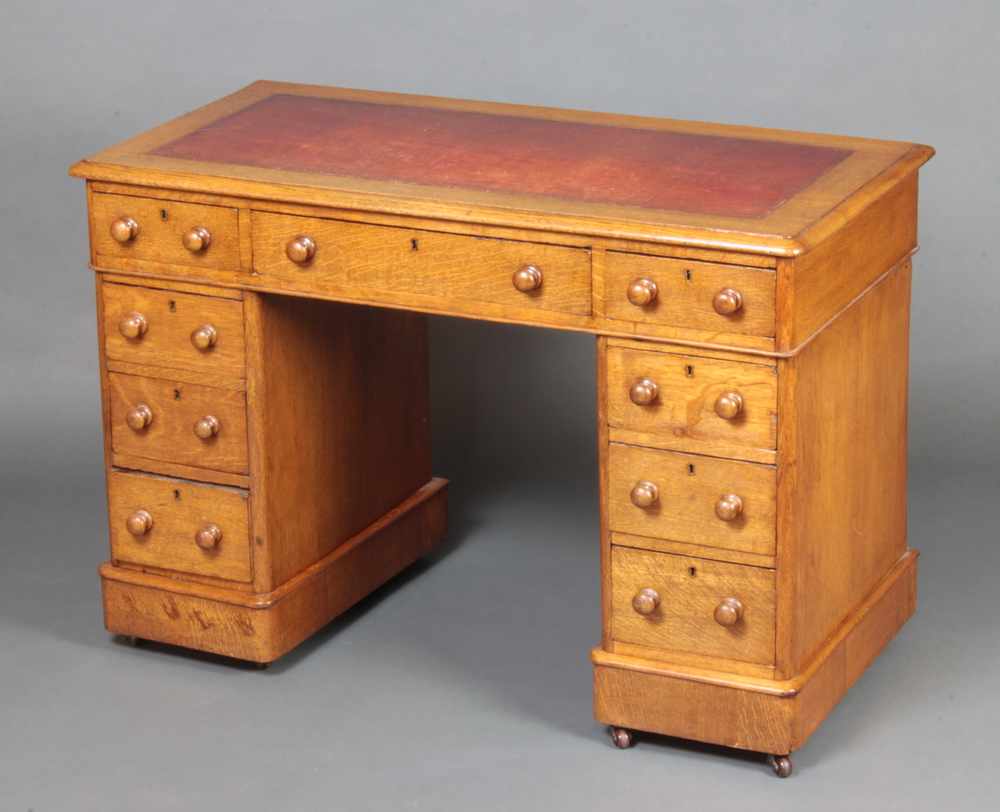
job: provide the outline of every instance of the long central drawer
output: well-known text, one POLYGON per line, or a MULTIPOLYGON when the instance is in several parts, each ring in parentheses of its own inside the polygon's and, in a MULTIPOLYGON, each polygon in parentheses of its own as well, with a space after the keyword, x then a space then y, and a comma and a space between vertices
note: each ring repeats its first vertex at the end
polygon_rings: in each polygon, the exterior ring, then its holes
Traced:
POLYGON ((254 270, 256 274, 345 285, 551 311, 586 316, 592 313, 590 251, 582 248, 495 239, 253 211, 252 218, 254 270))

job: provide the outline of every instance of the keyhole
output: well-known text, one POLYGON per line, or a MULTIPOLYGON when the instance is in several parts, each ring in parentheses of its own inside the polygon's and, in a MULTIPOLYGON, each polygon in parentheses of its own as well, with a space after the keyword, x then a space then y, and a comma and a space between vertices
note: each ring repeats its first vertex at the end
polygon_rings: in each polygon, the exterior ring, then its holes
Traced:
POLYGON ((179 389, 175 389, 174 392, 175 401, 179 401, 181 398, 181 390, 179 389))
POLYGON ((693 366, 688 364, 685 368, 686 377, 691 378, 693 377, 694 373, 693 366))
POLYGON ((166 209, 161 209, 160 212, 162 221, 166 221, 168 218, 168 213, 166 209))
POLYGON ((696 568, 693 566, 689 568, 689 576, 693 578, 697 577, 697 573, 696 568))
POLYGON ((688 475, 692 475, 691 476, 695 475, 695 465, 693 464, 688 464, 688 475))
POLYGON ((169 301, 168 306, 170 312, 176 312, 176 306, 175 301, 169 301))
POLYGON ((692 272, 689 268, 684 270, 684 275, 685 279, 688 283, 692 281, 692 272))
POLYGON ((411 244, 411 251, 418 251, 418 239, 414 238, 410 240, 411 244))
POLYGON ((180 494, 179 490, 174 490, 174 497, 175 501, 179 501, 181 497, 180 494))

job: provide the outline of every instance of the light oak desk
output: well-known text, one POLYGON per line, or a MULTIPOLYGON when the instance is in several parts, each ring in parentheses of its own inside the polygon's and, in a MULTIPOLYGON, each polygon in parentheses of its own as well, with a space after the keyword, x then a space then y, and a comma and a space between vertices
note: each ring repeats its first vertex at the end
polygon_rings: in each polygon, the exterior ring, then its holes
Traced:
POLYGON ((917 170, 933 153, 928 146, 261 82, 90 158, 70 170, 88 181, 92 265, 97 281, 112 558, 100 568, 108 630, 268 664, 446 537, 446 483, 430 474, 426 313, 438 313, 594 333, 598 360, 603 640, 593 652, 596 715, 623 748, 637 729, 766 752, 779 776, 791 771, 789 759, 914 611, 917 553, 905 547, 906 433, 910 258, 916 248, 917 170))

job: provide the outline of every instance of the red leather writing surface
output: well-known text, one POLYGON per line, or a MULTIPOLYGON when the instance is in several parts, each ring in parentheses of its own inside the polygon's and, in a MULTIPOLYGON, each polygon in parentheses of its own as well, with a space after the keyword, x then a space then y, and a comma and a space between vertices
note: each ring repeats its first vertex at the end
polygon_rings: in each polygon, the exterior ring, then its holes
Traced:
POLYGON ((850 154, 848 150, 787 143, 551 121, 518 117, 276 94, 156 150, 153 154, 201 161, 525 195, 757 219, 763 217, 850 154))

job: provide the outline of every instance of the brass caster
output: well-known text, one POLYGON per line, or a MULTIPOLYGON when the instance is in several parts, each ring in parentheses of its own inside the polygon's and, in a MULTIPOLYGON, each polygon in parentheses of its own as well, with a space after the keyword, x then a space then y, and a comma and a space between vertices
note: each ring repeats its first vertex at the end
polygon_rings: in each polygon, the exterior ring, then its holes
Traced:
POLYGON ((774 773, 780 778, 786 778, 790 776, 792 772, 792 763, 788 755, 768 755, 768 762, 774 773))
POLYGON ((259 670, 266 670, 273 664, 270 662, 253 662, 254 666, 259 670))
POLYGON ((137 647, 141 645, 143 641, 142 639, 135 636, 123 635, 122 639, 125 644, 132 647, 137 647))
POLYGON ((610 732, 613 742, 618 749, 627 749, 633 745, 633 737, 631 731, 623 728, 611 727, 610 732))

